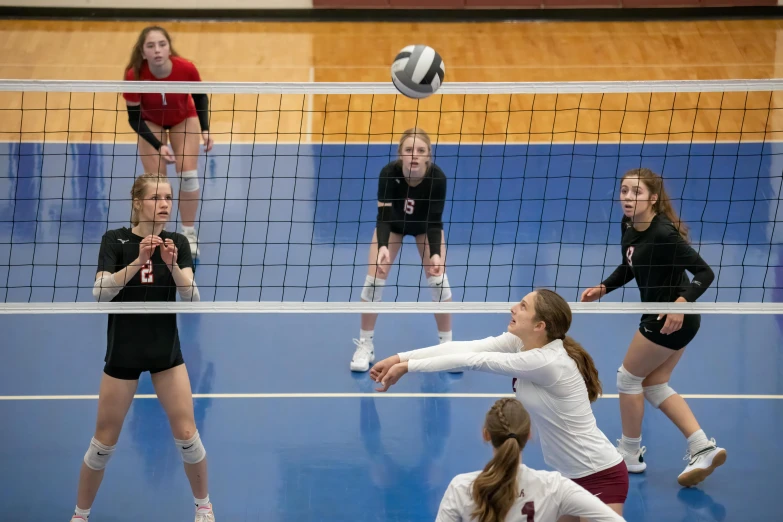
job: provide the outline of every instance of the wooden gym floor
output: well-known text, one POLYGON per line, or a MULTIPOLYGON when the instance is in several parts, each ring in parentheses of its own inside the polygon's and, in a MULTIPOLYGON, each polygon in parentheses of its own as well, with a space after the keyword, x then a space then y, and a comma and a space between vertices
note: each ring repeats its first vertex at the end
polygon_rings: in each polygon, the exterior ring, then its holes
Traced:
MULTIPOLYGON (((162 24, 171 32, 177 51, 197 64, 204 81, 364 82, 389 80, 389 64, 399 49, 413 42, 426 43, 438 50, 446 61, 446 82, 655 80, 780 78, 783 65, 783 20, 743 20, 739 21, 639 22, 401 23, 339 23, 179 22, 162 24)), ((690 94, 548 96, 434 96, 422 103, 393 96, 294 96, 217 95, 212 97, 212 129, 218 141, 388 141, 413 123, 425 127, 442 142, 560 142, 702 140, 756 141, 775 138, 783 128, 779 99, 771 93, 690 94)), ((0 77, 10 79, 119 80, 142 22, 46 21, 0 20, 0 77)), ((85 94, 1 93, 0 108, 8 110, 0 121, 0 139, 18 141, 133 141, 135 137, 127 124, 121 98, 112 94, 85 94)))

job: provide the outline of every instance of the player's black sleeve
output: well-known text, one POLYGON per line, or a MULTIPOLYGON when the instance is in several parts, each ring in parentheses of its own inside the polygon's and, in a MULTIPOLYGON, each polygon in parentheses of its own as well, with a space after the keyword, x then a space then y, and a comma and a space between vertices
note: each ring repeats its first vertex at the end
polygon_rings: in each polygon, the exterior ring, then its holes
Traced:
POLYGON ((141 105, 128 105, 127 109, 129 117, 129 123, 132 129, 142 138, 153 146, 156 150, 160 150, 162 143, 157 139, 141 116, 141 105))
POLYGON ((667 226, 664 233, 666 234, 665 241, 667 245, 671 245, 674 267, 686 270, 693 274, 693 280, 680 295, 689 302, 694 302, 704 293, 714 280, 715 275, 711 268, 696 251, 677 231, 673 226, 667 226))
MULTIPOLYGON (((623 286, 634 279, 634 273, 630 266, 628 265, 626 257, 621 246, 622 263, 614 270, 614 272, 601 283, 606 287, 606 293, 608 293, 623 286)), ((626 227, 625 219, 621 223, 621 239, 626 227)))
POLYGON ((103 235, 99 250, 96 274, 102 272, 108 272, 113 274, 122 268, 117 266, 118 264, 120 244, 114 236, 109 231, 103 235))
POLYGON ((430 256, 437 255, 441 255, 441 247, 443 226, 442 217, 445 206, 446 193, 447 191, 445 175, 441 173, 438 177, 433 179, 433 183, 429 205, 429 213, 427 219, 427 237, 430 249, 430 256))
POLYGON ((207 94, 202 93, 200 94, 191 94, 196 110, 202 132, 209 130, 209 100, 207 94))
POLYGON ((378 247, 388 247, 391 230, 391 223, 393 212, 391 205, 393 201, 393 194, 392 185, 390 182, 392 175, 392 163, 383 168, 379 176, 378 193, 377 199, 379 203, 387 203, 387 205, 379 206, 376 221, 376 234, 378 247))
POLYGON ((379 206, 376 221, 376 238, 378 247, 388 247, 391 230, 392 207, 388 205, 379 206))

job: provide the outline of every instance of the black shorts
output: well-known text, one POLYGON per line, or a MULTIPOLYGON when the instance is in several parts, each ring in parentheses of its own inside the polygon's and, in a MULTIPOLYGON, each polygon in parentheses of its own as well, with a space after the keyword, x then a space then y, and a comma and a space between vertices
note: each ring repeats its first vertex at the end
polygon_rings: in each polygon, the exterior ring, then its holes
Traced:
POLYGON ((390 231, 403 236, 411 236, 415 237, 421 235, 426 234, 427 232, 426 224, 412 223, 404 223, 392 222, 390 225, 390 231))
POLYGON ((659 320, 657 320, 658 314, 646 314, 642 316, 638 331, 648 340, 658 345, 674 350, 680 350, 689 344, 696 335, 700 327, 700 314, 685 314, 682 326, 678 331, 668 334, 661 334, 660 331, 665 324, 666 316, 659 320))
POLYGON ((159 373, 184 364, 184 360, 181 353, 181 351, 169 366, 160 368, 128 368, 106 364, 104 368, 104 373, 111 377, 122 380, 138 380, 143 372, 148 371, 152 374, 159 373))

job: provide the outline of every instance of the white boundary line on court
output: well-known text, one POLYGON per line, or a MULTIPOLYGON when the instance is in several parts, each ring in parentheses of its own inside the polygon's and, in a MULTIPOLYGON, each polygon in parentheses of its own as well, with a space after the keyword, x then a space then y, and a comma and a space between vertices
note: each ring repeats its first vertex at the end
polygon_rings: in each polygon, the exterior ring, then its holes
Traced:
MULTIPOLYGON (((491 398, 516 397, 514 394, 474 393, 376 393, 257 393, 193 394, 193 399, 284 399, 339 398, 491 398)), ((99 395, 11 395, 9 396, 0 396, 0 401, 16 401, 33 400, 37 401, 50 400, 97 400, 99 395)), ((681 394, 684 399, 717 399, 726 400, 730 399, 749 400, 783 400, 783 395, 747 395, 739 394, 735 395, 707 394, 681 394)), ((155 394, 136 394, 134 399, 157 399, 155 394)), ((617 399, 619 394, 605 394, 600 398, 607 399, 617 399)))

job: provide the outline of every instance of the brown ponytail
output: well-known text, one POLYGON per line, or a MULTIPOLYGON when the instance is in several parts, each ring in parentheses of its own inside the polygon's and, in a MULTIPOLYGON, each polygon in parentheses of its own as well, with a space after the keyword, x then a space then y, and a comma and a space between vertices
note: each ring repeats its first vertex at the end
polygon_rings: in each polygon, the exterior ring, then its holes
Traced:
POLYGON ((652 206, 653 211, 664 215, 675 227, 681 236, 685 241, 689 241, 689 228, 685 223, 681 221, 677 213, 672 206, 670 198, 664 186, 662 177, 651 170, 647 168, 631 169, 626 172, 621 181, 631 177, 636 177, 643 183, 650 193, 650 195, 657 195, 657 200, 652 206))
POLYGON ((594 402, 602 393, 602 386, 593 360, 589 353, 577 342, 571 337, 566 335, 570 327, 572 316, 571 310, 568 304, 559 294, 547 289, 537 289, 535 303, 536 319, 545 323, 549 340, 562 339, 565 350, 574 361, 585 382, 590 402, 594 402))
POLYGON ((521 460, 521 451, 525 446, 530 434, 530 417, 521 403, 512 397, 497 400, 486 416, 484 427, 495 450, 495 454, 475 480, 472 489, 472 495, 476 508, 471 515, 480 522, 503 522, 518 496, 517 475, 521 460))

